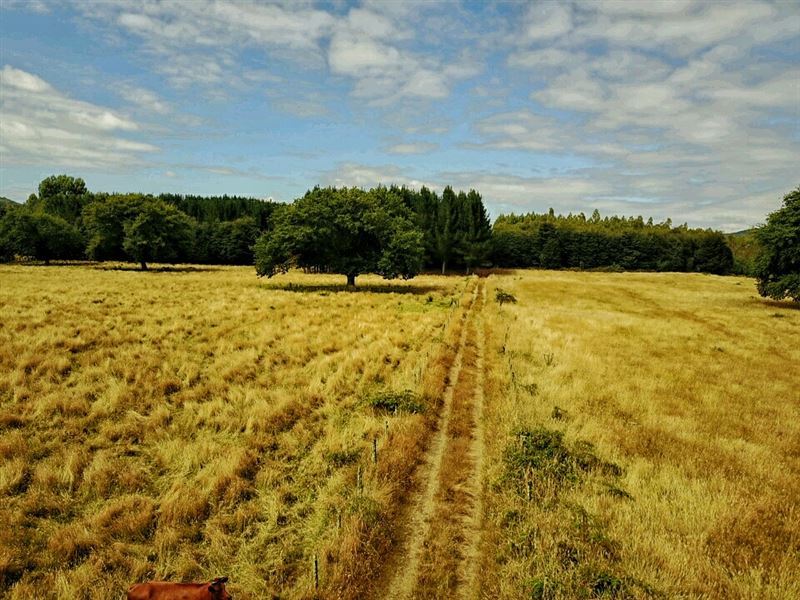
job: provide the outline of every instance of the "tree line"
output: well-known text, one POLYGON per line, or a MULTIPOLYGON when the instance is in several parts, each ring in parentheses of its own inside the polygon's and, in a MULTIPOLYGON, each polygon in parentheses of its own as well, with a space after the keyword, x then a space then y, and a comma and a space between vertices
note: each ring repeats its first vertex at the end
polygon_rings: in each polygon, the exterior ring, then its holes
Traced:
POLYGON ((90 192, 82 179, 63 175, 47 177, 39 185, 37 194, 32 194, 24 205, 7 202, 0 204, 0 260, 11 260, 17 257, 27 257, 48 263, 52 260, 131 260, 146 268, 148 262, 187 262, 209 264, 253 264, 253 247, 258 236, 269 227, 272 214, 281 204, 260 199, 231 196, 204 197, 163 194, 156 196, 143 194, 90 192))
POLYGON ((708 229, 693 229, 683 225, 674 227, 669 219, 659 224, 639 217, 601 217, 596 209, 588 219, 583 213, 557 216, 552 209, 546 214, 502 215, 495 221, 492 238, 492 259, 498 265, 524 267, 630 270, 698 272, 725 274, 732 272, 733 256, 723 233, 708 229))
POLYGON ((428 188, 378 187, 367 191, 356 188, 314 188, 291 204, 234 196, 201 197, 172 194, 151 195, 90 192, 81 178, 58 175, 45 178, 24 205, 0 202, 0 258, 29 257, 47 262, 58 259, 133 260, 145 268, 149 262, 188 262, 214 264, 256 264, 259 273, 268 274, 293 266, 352 275, 367 272, 412 274, 424 269, 469 271, 480 266, 672 271, 731 272, 735 264, 725 236, 718 232, 672 225, 670 220, 658 223, 638 217, 601 216, 597 210, 589 218, 582 214, 556 215, 553 210, 543 214, 502 215, 491 223, 479 191, 457 191, 448 185, 440 194, 428 188), (398 270, 387 253, 405 257, 406 264, 398 270), (296 230, 304 226, 303 238, 296 230))
MULTIPOLYGON (((8 202, 0 204, 0 260, 24 257, 49 262, 53 260, 127 260, 139 263, 144 270, 149 262, 188 262, 206 264, 254 264, 256 241, 295 211, 292 206, 259 199, 225 195, 209 197, 171 194, 151 195, 128 193, 90 192, 82 179, 64 175, 54 175, 43 180, 24 205, 8 202)), ((321 232, 328 232, 348 214, 352 220, 368 206, 379 206, 386 219, 399 222, 405 219, 420 235, 419 268, 470 269, 487 263, 490 251, 491 224, 480 194, 474 190, 456 192, 448 185, 440 195, 424 187, 418 191, 396 186, 379 187, 365 194, 354 188, 314 188, 305 195, 306 204, 340 201, 326 223, 314 223, 317 232, 315 245, 337 244, 342 235, 325 239, 321 232), (361 201, 349 213, 347 209, 358 197, 361 201)), ((337 253, 355 252, 355 247, 343 250, 339 243, 337 253)))

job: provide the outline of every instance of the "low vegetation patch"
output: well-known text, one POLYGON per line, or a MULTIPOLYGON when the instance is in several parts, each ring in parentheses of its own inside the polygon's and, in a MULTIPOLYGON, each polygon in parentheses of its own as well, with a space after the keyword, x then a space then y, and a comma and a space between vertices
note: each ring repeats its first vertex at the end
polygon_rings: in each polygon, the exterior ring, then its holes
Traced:
POLYGON ((424 412, 426 403, 420 395, 410 390, 406 389, 401 391, 385 390, 380 390, 375 392, 368 396, 366 401, 367 405, 380 412, 393 414, 404 413, 416 414, 424 412))
POLYGON ((534 495, 539 495, 546 490, 556 493, 567 486, 581 482, 585 474, 593 471, 616 478, 623 474, 622 468, 615 464, 598 458, 591 443, 579 440, 570 447, 564 442, 564 435, 561 431, 548 429, 544 427, 521 427, 514 432, 512 441, 505 448, 503 482, 512 486, 520 493, 528 494, 529 486, 533 486, 534 495))
POLYGON ((508 303, 517 303, 517 299, 514 295, 504 291, 500 289, 497 289, 495 295, 495 299, 498 304, 502 305, 508 303))
POLYGON ((616 491, 615 498, 623 496, 630 499, 630 495, 612 482, 624 473, 619 466, 598 457, 593 446, 585 440, 567 444, 563 432, 540 426, 517 428, 506 446, 503 456, 503 469, 500 484, 514 494, 513 509, 507 511, 502 521, 507 542, 499 560, 512 557, 529 565, 528 570, 538 574, 520 584, 532 599, 575 598, 618 598, 622 599, 658 596, 649 586, 626 574, 619 564, 622 554, 622 545, 608 534, 605 523, 577 502, 569 492, 579 492, 594 478, 601 484, 616 491))

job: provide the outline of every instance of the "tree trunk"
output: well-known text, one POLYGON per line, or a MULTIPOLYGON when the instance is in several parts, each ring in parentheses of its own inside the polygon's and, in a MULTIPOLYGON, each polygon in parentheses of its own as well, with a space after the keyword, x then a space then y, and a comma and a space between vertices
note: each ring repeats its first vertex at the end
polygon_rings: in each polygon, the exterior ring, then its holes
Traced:
POLYGON ((356 274, 347 274, 347 286, 350 287, 355 287, 356 274))
POLYGON ((145 261, 140 261, 141 270, 144 271, 149 270, 145 261))
POLYGON ((446 261, 443 261, 442 264, 442 275, 446 274, 445 273, 446 267, 446 261))
POLYGON ((50 260, 49 258, 45 258, 45 266, 49 266, 50 264, 50 260))

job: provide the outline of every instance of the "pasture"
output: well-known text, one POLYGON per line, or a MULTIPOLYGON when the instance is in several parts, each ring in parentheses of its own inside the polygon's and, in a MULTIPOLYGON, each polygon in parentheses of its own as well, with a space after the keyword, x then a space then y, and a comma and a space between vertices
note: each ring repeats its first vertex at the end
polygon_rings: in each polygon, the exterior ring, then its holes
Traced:
POLYGON ((426 394, 425 373, 432 373, 465 279, 420 278, 390 285, 378 278, 363 277, 359 293, 337 292, 338 277, 293 275, 270 281, 257 279, 251 267, 147 273, 80 267, 39 268, 4 266, 0 268, 0 436, 0 595, 12 598, 116 598, 133 582, 149 578, 187 580, 229 575, 236 598, 301 597, 311 593, 313 553, 322 562, 340 560, 323 571, 328 585, 352 577, 339 557, 360 548, 361 528, 380 519, 396 471, 384 477, 370 470, 373 438, 379 437, 380 466, 388 469, 394 459, 383 448, 388 433, 401 456, 406 432, 417 440, 425 414, 375 410, 368 401, 388 390, 426 394))
POLYGON ((486 315, 491 349, 487 376, 495 392, 487 413, 487 498, 486 587, 489 597, 578 598, 582 597, 789 598, 800 596, 800 309, 758 298, 751 279, 688 274, 538 272, 492 278, 492 283, 518 298, 516 304, 497 305, 486 315))
POLYGON ((293 273, 263 281, 248 267, 185 267, 145 273, 96 265, 40 267, 0 266, 0 594, 9 598, 119 598, 130 583, 147 579, 202 580, 227 575, 234 598, 405 597, 589 598, 593 597, 786 598, 800 595, 800 310, 757 298, 752 280, 690 274, 598 273, 514 271, 485 278, 424 276, 400 283, 360 276, 357 292, 342 289, 342 277, 293 273), (517 303, 496 303, 497 289, 516 297, 517 303))

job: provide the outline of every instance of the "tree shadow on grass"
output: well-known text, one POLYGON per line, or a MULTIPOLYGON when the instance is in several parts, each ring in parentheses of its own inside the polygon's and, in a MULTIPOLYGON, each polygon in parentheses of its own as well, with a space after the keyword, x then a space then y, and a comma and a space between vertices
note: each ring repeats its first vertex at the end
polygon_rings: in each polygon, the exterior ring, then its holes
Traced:
POLYGON ((758 299, 759 304, 773 308, 784 310, 800 311, 800 302, 787 300, 780 301, 778 300, 772 300, 758 299))
POLYGON ((221 267, 211 266, 158 266, 148 266, 148 269, 143 271, 139 266, 133 265, 99 265, 94 268, 99 270, 110 271, 125 271, 145 273, 186 273, 219 271, 221 267))
POLYGON ((25 260, 6 264, 30 267, 57 267, 88 268, 103 271, 125 271, 149 273, 182 273, 219 271, 224 267, 217 265, 186 265, 148 264, 148 269, 143 272, 138 264, 113 261, 103 262, 105 261, 67 260, 51 261, 49 265, 42 261, 25 260))
POLYGON ((362 284, 351 287, 341 284, 299 284, 290 282, 283 284, 268 284, 261 286, 266 290, 286 291, 304 293, 338 293, 343 292, 352 293, 405 294, 422 295, 437 292, 443 292, 447 290, 446 286, 424 285, 380 284, 362 284))

